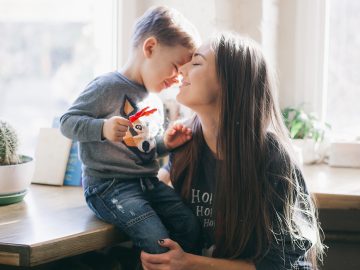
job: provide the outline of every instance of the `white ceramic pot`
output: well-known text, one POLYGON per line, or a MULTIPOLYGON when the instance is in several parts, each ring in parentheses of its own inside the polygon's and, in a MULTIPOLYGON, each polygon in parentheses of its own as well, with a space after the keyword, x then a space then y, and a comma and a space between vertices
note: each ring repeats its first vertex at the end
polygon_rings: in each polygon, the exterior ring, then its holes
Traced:
POLYGON ((316 143, 314 139, 306 138, 308 139, 293 139, 292 142, 294 146, 300 149, 301 149, 301 153, 302 159, 304 164, 312 164, 318 161, 319 159, 318 147, 319 147, 318 143, 316 143))
POLYGON ((29 186, 31 182, 33 176, 35 165, 34 159, 28 156, 21 155, 20 159, 23 163, 12 165, 0 165, 0 195, 10 194, 25 191, 29 186))

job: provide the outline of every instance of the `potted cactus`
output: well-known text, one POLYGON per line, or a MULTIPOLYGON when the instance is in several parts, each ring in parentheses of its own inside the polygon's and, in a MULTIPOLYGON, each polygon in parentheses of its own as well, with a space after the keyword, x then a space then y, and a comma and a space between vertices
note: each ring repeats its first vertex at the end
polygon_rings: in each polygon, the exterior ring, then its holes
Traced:
POLYGON ((6 122, 0 120, 0 205, 13 203, 21 201, 25 195, 28 188, 31 182, 32 175, 34 171, 34 162, 33 158, 24 155, 20 155, 17 153, 18 149, 18 137, 15 130, 6 122))

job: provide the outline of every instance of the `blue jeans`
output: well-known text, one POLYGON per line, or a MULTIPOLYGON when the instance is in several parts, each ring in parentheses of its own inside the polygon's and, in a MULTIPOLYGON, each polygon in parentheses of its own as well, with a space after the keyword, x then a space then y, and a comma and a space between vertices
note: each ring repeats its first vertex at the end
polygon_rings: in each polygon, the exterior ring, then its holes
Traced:
POLYGON ((200 224, 196 217, 188 207, 183 202, 180 196, 170 187, 166 185, 155 177, 149 177, 134 179, 103 179, 85 176, 84 180, 85 198, 88 205, 99 219, 112 224, 127 234, 133 242, 134 246, 149 253, 156 254, 167 252, 167 248, 162 247, 158 244, 158 240, 166 238, 170 238, 179 243, 186 253, 200 254, 200 224))

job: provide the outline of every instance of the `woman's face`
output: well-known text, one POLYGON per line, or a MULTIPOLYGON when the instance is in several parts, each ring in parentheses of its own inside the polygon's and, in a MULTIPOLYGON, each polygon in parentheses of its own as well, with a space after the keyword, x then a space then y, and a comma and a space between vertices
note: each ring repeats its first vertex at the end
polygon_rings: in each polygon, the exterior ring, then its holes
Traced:
POLYGON ((177 101, 190 108, 196 112, 207 111, 210 109, 214 110, 216 108, 220 92, 220 88, 216 72, 215 61, 215 54, 209 43, 205 44, 195 51, 191 61, 182 66, 179 70, 183 77, 182 85, 180 87, 180 91, 177 97, 177 101))

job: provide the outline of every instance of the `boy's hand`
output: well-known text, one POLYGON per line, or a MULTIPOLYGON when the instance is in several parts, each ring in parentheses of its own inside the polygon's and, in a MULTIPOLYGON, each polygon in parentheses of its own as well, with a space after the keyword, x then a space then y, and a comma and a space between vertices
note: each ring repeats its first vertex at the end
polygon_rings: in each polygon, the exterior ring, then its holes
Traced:
POLYGON ((169 128, 165 133, 164 138, 164 142, 167 149, 171 150, 178 147, 182 145, 188 141, 192 138, 192 132, 190 128, 188 128, 182 124, 175 124, 175 125, 169 128))
POLYGON ((105 120, 102 131, 102 136, 108 140, 114 142, 118 142, 122 141, 129 127, 133 127, 131 122, 129 120, 119 116, 114 116, 110 118, 105 120))

